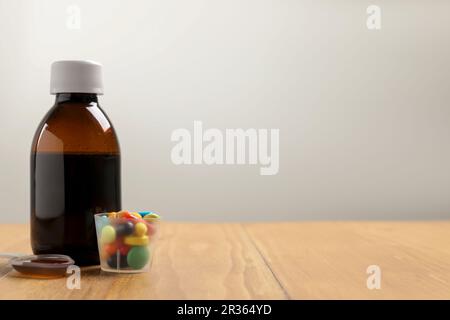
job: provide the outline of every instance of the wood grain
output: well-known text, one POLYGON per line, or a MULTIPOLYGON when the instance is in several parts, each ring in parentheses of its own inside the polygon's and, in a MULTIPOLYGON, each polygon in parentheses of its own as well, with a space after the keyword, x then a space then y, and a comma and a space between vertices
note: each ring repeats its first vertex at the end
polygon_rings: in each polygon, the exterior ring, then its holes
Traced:
MULTIPOLYGON (((80 290, 67 290, 65 279, 40 280, 24 278, 3 263, 1 271, 4 275, 0 282, 0 299, 149 299, 285 299, 284 293, 240 224, 217 224, 167 223, 162 225, 162 230, 151 269, 149 273, 129 275, 102 272, 97 268, 87 268, 82 271, 80 290)), ((0 227, 0 251, 30 252, 27 227, 23 226, 4 226, 0 227), (14 240, 13 234, 21 234, 20 238, 14 240)))
MULTIPOLYGON (((96 267, 82 269, 81 290, 68 290, 65 279, 42 280, 26 278, 11 269, 6 260, 0 258, 0 299, 420 299, 450 299, 450 222, 283 222, 239 224, 164 223, 150 273, 121 275, 102 272, 96 267), (367 275, 366 270, 369 265, 379 265, 382 271, 381 290, 369 290, 366 285, 367 275)), ((15 252, 30 253, 28 227, 24 225, 0 225, 0 252, 15 252)))
POLYGON ((252 224, 247 225, 246 229, 283 288, 288 292, 289 298, 298 299, 450 299, 450 222, 307 222, 303 223, 252 224), (369 265, 378 265, 381 269, 381 290, 368 290, 366 283, 367 277, 366 270, 369 265))

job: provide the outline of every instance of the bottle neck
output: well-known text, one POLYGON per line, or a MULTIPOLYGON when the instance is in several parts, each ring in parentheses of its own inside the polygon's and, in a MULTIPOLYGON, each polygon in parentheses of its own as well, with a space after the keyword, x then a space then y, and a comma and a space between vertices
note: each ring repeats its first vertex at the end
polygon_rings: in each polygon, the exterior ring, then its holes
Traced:
POLYGON ((89 103, 93 102, 94 103, 98 103, 98 101, 97 94, 93 93, 57 93, 56 96, 55 100, 55 104, 58 104, 68 102, 89 103))

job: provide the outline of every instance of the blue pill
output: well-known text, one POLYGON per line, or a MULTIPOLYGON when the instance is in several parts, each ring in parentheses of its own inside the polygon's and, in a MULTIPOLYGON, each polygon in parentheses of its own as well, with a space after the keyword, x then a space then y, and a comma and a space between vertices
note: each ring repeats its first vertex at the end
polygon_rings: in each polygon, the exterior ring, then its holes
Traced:
POLYGON ((131 235, 133 232, 134 228, 134 224, 130 221, 124 221, 124 222, 119 224, 115 227, 117 235, 122 236, 131 235))
POLYGON ((100 216, 96 221, 96 226, 97 230, 101 230, 104 226, 110 225, 109 220, 107 216, 100 216))
POLYGON ((146 215, 153 213, 152 211, 140 211, 142 212, 137 212, 143 217, 146 215))
POLYGON ((110 267, 115 269, 120 268, 124 268, 128 267, 127 258, 127 256, 125 255, 116 255, 118 254, 110 256, 107 260, 107 263, 110 267))

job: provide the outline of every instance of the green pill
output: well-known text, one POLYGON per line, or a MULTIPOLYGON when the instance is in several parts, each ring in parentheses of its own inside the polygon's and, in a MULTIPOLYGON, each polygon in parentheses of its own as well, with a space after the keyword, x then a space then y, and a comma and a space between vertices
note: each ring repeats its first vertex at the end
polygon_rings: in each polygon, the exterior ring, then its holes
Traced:
POLYGON ((129 266, 134 269, 141 269, 146 265, 148 261, 150 256, 150 252, 146 246, 138 246, 131 248, 131 249, 128 253, 127 257, 127 261, 129 266))

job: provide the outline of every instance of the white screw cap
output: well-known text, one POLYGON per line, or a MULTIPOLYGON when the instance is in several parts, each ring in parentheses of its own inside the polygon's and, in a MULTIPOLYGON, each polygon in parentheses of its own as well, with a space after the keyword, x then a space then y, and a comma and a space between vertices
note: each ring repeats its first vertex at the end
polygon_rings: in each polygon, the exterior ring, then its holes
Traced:
POLYGON ((82 60, 66 60, 64 61, 57 61, 52 63, 51 67, 50 94, 64 93, 93 93, 103 95, 102 65, 94 61, 82 60))

